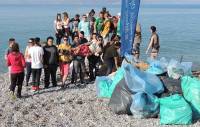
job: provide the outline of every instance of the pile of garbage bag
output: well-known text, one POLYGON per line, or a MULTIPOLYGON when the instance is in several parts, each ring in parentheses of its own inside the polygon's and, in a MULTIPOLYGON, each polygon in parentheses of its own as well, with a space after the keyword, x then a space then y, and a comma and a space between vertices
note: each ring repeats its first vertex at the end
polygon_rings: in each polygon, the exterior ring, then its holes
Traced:
POLYGON ((109 103, 108 105, 113 112, 119 115, 124 114, 132 115, 134 118, 138 118, 142 119, 147 118, 155 118, 160 116, 160 124, 179 125, 187 125, 191 124, 195 120, 200 119, 200 79, 192 77, 192 62, 180 62, 172 60, 168 63, 166 59, 162 58, 159 60, 147 60, 149 65, 147 69, 142 69, 138 67, 138 63, 143 61, 136 61, 129 55, 123 62, 121 68, 117 70, 114 74, 106 77, 97 77, 95 82, 96 86, 97 96, 101 98, 106 98, 110 99, 109 103), (163 75, 163 73, 167 73, 167 75, 163 75))

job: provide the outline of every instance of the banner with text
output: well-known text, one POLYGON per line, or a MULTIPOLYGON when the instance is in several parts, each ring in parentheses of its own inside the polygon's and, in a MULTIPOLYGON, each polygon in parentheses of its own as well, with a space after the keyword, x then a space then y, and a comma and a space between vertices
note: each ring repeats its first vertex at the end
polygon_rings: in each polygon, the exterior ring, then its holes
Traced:
POLYGON ((127 52, 129 55, 132 51, 134 40, 135 35, 135 31, 137 23, 138 16, 140 4, 140 0, 121 0, 121 23, 120 27, 121 31, 121 46, 120 53, 121 51, 121 56, 124 56, 127 52))

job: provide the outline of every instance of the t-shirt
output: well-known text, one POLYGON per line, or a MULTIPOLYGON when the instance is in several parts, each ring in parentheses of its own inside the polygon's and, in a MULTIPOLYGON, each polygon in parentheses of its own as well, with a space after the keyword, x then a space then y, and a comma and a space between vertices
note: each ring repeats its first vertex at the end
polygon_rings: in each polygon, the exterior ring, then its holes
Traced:
POLYGON ((87 22, 81 21, 78 26, 78 30, 81 31, 83 31, 86 37, 90 36, 90 26, 89 22, 87 22))
POLYGON ((85 38, 81 38, 80 40, 80 44, 84 44, 88 42, 89 41, 85 38))
POLYGON ((9 53, 9 54, 7 58, 8 58, 7 61, 7 65, 10 66, 11 66, 11 73, 14 74, 24 72, 25 65, 25 61, 24 57, 22 53, 18 53, 12 52, 13 53, 9 53))
POLYGON ((67 44, 67 45, 64 44, 60 44, 58 48, 59 52, 62 52, 62 55, 59 55, 59 60, 62 62, 68 62, 66 63, 71 62, 72 58, 72 56, 70 52, 71 52, 71 45, 67 44))
POLYGON ((31 60, 32 64, 31 65, 32 69, 41 69, 43 66, 43 58, 44 52, 42 47, 36 46, 34 46, 30 48, 28 52, 28 54, 31 56, 31 60))
POLYGON ((98 31, 102 31, 103 27, 104 20, 102 18, 98 18, 96 21, 96 30, 98 31))
POLYGON ((118 57, 118 54, 117 49, 116 49, 114 44, 106 48, 104 54, 104 58, 105 60, 110 59, 114 59, 114 57, 118 57))
POLYGON ((26 55, 28 55, 28 52, 30 48, 31 47, 27 46, 25 52, 25 61, 27 62, 31 62, 31 58, 30 58, 26 55))

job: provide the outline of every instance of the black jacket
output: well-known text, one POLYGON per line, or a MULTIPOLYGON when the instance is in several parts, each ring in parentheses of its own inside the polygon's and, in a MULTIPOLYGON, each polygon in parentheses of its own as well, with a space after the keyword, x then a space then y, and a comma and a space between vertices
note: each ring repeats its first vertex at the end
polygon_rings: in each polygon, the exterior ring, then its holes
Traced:
POLYGON ((51 46, 46 45, 46 46, 43 47, 44 51, 44 65, 58 65, 59 60, 59 56, 57 47, 53 45, 51 46))

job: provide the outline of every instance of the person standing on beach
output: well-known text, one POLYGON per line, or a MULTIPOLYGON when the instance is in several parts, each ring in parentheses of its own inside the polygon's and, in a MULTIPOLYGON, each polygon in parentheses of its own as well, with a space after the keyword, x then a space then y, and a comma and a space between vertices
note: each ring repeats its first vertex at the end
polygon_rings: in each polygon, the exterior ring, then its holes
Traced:
POLYGON ((13 99, 15 99, 15 90, 16 86, 18 86, 17 93, 17 98, 21 98, 22 85, 24 80, 24 70, 25 66, 26 66, 24 57, 22 53, 20 53, 19 49, 19 45, 16 43, 14 43, 11 48, 11 52, 7 57, 7 64, 10 68, 11 66, 11 78, 10 93, 13 99))
POLYGON ((72 47, 73 55, 73 65, 72 78, 71 83, 76 83, 78 77, 80 77, 80 81, 82 84, 85 83, 86 72, 85 65, 85 57, 79 54, 80 50, 80 46, 81 46, 79 39, 78 35, 77 37, 76 35, 74 38, 74 43, 72 47))
MULTIPOLYGON (((7 48, 6 50, 4 58, 6 62, 7 60, 8 55, 12 52, 11 51, 12 45, 15 43, 15 39, 14 38, 10 38, 8 44, 9 48, 8 46, 8 50, 7 48)), ((11 71, 10 68, 11 67, 8 67, 9 79, 11 78, 10 71, 11 71)))
POLYGON ((66 36, 70 36, 70 27, 69 23, 70 25, 70 20, 67 12, 64 12, 63 15, 64 15, 63 24, 64 33, 66 36))
POLYGON ((102 12, 99 13, 99 18, 96 19, 95 24, 95 31, 93 31, 99 35, 101 34, 99 33, 101 33, 103 29, 104 17, 104 13, 102 12))
POLYGON ((58 13, 57 16, 56 20, 54 22, 54 27, 56 34, 55 33, 56 37, 56 42, 58 46, 61 42, 61 41, 63 34, 63 23, 62 18, 60 13, 58 13))
POLYGON ((104 46, 108 43, 109 39, 110 28, 111 26, 111 22, 109 18, 109 12, 105 12, 107 13, 104 13, 104 17, 105 19, 103 25, 103 29, 101 33, 101 35, 104 39, 104 46))
POLYGON ((140 51, 141 37, 142 36, 141 31, 141 25, 138 23, 137 22, 136 28, 134 41, 133 46, 133 53, 136 59, 138 60, 140 56, 140 51))
POLYGON ((93 33, 91 43, 89 47, 91 53, 88 57, 89 63, 89 73, 90 81, 94 81, 96 77, 97 72, 97 68, 96 66, 97 64, 100 60, 100 55, 102 51, 101 47, 102 48, 100 45, 101 45, 101 41, 97 40, 97 34, 95 33, 93 33), (95 73, 93 72, 95 69, 95 73))
POLYGON ((63 39, 63 43, 59 45, 58 49, 59 53, 59 58, 60 64, 59 62, 60 68, 60 70, 62 79, 62 83, 61 87, 64 88, 65 84, 65 83, 67 80, 69 73, 70 67, 69 69, 70 65, 71 61, 72 62, 71 47, 71 46, 68 42, 68 36, 64 36, 63 39))
POLYGON ((151 57, 152 59, 156 59, 158 55, 160 47, 159 37, 157 33, 155 32, 157 31, 155 26, 151 26, 150 30, 151 28, 151 33, 152 33, 148 47, 146 51, 146 54, 148 54, 148 52, 150 49, 151 47, 151 57))
POLYGON ((31 69, 31 59, 28 54, 29 50, 33 45, 34 39, 32 38, 30 38, 28 42, 28 45, 25 50, 25 54, 26 68, 26 86, 28 86, 30 77, 31 75, 32 70, 31 69))
POLYGON ((43 57, 44 53, 43 49, 40 45, 38 41, 34 40, 33 45, 29 50, 28 55, 29 53, 29 56, 31 59, 32 76, 32 82, 33 84, 32 89, 34 92, 40 90, 39 85, 40 87, 40 79, 43 66, 43 57))
POLYGON ((4 55, 5 60, 7 60, 7 56, 8 56, 10 52, 11 54, 11 49, 13 44, 15 43, 15 39, 14 38, 10 38, 8 44, 9 48, 8 46, 8 49, 6 49, 5 56, 4 55))
POLYGON ((76 14, 75 17, 70 20, 70 21, 72 24, 72 32, 71 30, 72 34, 72 40, 73 40, 76 33, 78 33, 78 26, 80 21, 79 17, 80 19, 80 15, 78 14, 76 14))
POLYGON ((118 18, 117 31, 117 35, 121 36, 119 35, 121 35, 120 31, 121 21, 121 13, 118 13, 117 19, 118 18))
POLYGON ((84 15, 82 16, 82 20, 79 24, 78 28, 79 32, 83 31, 85 36, 87 40, 90 40, 90 25, 88 21, 87 22, 87 17, 88 16, 84 15))
POLYGON ((88 43, 88 39, 85 38, 85 34, 84 31, 80 31, 82 32, 79 32, 79 40, 80 44, 84 44, 88 43))
POLYGON ((58 50, 56 46, 54 45, 53 44, 54 38, 50 36, 50 37, 47 38, 47 42, 45 46, 43 48, 44 52, 43 59, 44 57, 43 61, 45 78, 45 88, 48 88, 50 83, 50 75, 51 77, 53 87, 56 87, 57 86, 57 82, 56 75, 58 64, 58 59, 59 55, 58 54, 58 50))

